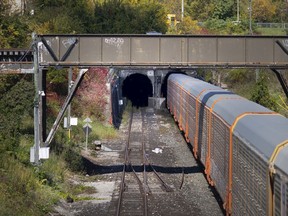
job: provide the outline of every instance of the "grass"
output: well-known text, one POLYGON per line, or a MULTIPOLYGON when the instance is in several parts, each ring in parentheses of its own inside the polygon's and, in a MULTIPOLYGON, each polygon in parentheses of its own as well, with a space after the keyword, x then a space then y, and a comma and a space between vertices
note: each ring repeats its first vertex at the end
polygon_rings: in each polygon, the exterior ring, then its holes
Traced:
POLYGON ((97 138, 101 140, 104 139, 113 139, 117 137, 118 133, 116 129, 112 126, 108 125, 104 125, 101 123, 97 121, 91 123, 93 130, 91 134, 91 136, 94 136, 97 140, 97 138))
POLYGON ((58 201, 59 197, 49 186, 43 185, 30 167, 26 167, 21 163, 13 158, 13 157, 1 155, 2 157, 0 164, 1 169, 0 170, 0 195, 0 215, 45 215, 51 210, 51 206, 58 201))
POLYGON ((94 188, 96 187, 91 186, 87 186, 83 184, 69 184, 68 186, 68 190, 71 194, 75 196, 81 194, 92 194, 97 192, 98 191, 94 188))
POLYGON ((281 36, 285 35, 284 36, 288 34, 288 29, 284 30, 286 29, 278 28, 258 28, 257 27, 256 32, 261 34, 262 35, 270 35, 281 36))
POLYGON ((88 186, 83 185, 85 184, 79 183, 81 184, 76 184, 69 182, 66 181, 62 186, 61 184, 61 189, 58 193, 61 198, 63 199, 67 199, 67 197, 69 197, 73 199, 73 201, 77 202, 78 201, 90 200, 94 200, 95 198, 91 196, 87 196, 87 195, 95 193, 97 193, 97 190, 94 188, 96 187, 88 186), (85 195, 85 196, 82 195, 86 194, 85 195))
POLYGON ((122 116, 122 124, 127 125, 130 118, 130 114, 132 107, 131 101, 128 101, 128 104, 126 106, 122 116))
MULTIPOLYGON (((90 132, 89 136, 89 140, 97 140, 110 139, 114 139, 118 136, 118 132, 117 131, 113 126, 109 125, 105 125, 101 122, 92 118, 91 117, 92 122, 88 124, 90 124, 92 128, 91 134, 90 132)), ((81 140, 77 140, 77 139, 81 139, 83 141, 85 141, 85 133, 83 127, 83 126, 87 123, 83 122, 84 118, 82 120, 81 118, 79 125, 78 124, 77 129, 74 127, 73 126, 72 133, 80 133, 80 137, 78 137, 77 136, 76 142, 79 141, 81 140)))
POLYGON ((78 196, 80 197, 76 197, 75 196, 74 201, 78 202, 79 201, 96 200, 103 200, 101 199, 89 196, 78 196))

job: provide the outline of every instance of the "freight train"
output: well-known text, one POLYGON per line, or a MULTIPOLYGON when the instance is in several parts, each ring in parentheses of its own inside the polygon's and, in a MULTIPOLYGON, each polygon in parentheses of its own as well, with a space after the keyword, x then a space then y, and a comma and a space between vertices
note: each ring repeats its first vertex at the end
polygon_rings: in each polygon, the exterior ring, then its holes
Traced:
POLYGON ((215 187, 222 199, 225 211, 227 215, 275 215, 288 216, 288 119, 281 115, 231 92, 197 79, 181 74, 171 74, 168 79, 167 96, 167 106, 185 136, 186 140, 192 144, 194 156, 204 165, 206 177, 209 183, 215 187))

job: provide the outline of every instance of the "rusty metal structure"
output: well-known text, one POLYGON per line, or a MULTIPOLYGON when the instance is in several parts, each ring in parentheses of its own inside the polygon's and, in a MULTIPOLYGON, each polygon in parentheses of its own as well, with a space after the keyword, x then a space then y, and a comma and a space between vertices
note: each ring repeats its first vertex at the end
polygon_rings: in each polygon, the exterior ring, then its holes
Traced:
POLYGON ((224 36, 158 35, 39 35, 39 65, 43 67, 50 66, 78 66, 82 67, 93 66, 133 67, 168 67, 189 68, 206 67, 222 67, 226 68, 233 67, 245 67, 283 69, 288 67, 288 36, 279 37, 269 36, 224 36))

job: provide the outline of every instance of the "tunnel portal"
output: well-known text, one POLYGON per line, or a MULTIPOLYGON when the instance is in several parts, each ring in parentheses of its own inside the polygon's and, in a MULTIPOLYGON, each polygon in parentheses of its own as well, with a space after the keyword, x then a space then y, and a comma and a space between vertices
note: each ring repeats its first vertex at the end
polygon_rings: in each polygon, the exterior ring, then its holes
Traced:
POLYGON ((175 74, 175 73, 179 74, 183 74, 187 75, 186 72, 182 72, 181 70, 175 70, 173 71, 169 71, 165 76, 162 82, 161 89, 161 96, 165 98, 167 98, 167 91, 168 79, 171 74, 175 74))
POLYGON ((153 95, 153 87, 151 82, 147 75, 144 75, 139 73, 135 73, 130 75, 124 80, 122 88, 123 94, 123 96, 128 98, 132 103, 132 106, 141 107, 149 106, 148 105, 148 97, 152 97, 153 95))

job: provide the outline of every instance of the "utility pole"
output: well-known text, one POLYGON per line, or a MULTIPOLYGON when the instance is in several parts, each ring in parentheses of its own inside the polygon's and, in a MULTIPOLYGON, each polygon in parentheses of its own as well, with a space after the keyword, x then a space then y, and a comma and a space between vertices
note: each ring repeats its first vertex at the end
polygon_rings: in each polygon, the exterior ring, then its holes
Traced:
POLYGON ((38 48, 37 37, 36 33, 32 33, 33 45, 34 68, 34 81, 35 89, 34 108, 34 147, 33 145, 34 151, 34 163, 37 164, 39 163, 39 155, 41 139, 40 132, 39 121, 40 123, 39 109, 41 92, 39 86, 39 77, 38 58, 38 48))
POLYGON ((241 22, 240 21, 240 5, 239 0, 237 0, 237 23, 241 22))
POLYGON ((183 22, 184 16, 184 0, 182 0, 181 14, 181 19, 183 22))
POLYGON ((253 35, 252 26, 252 0, 249 0, 249 29, 250 35, 253 35))

